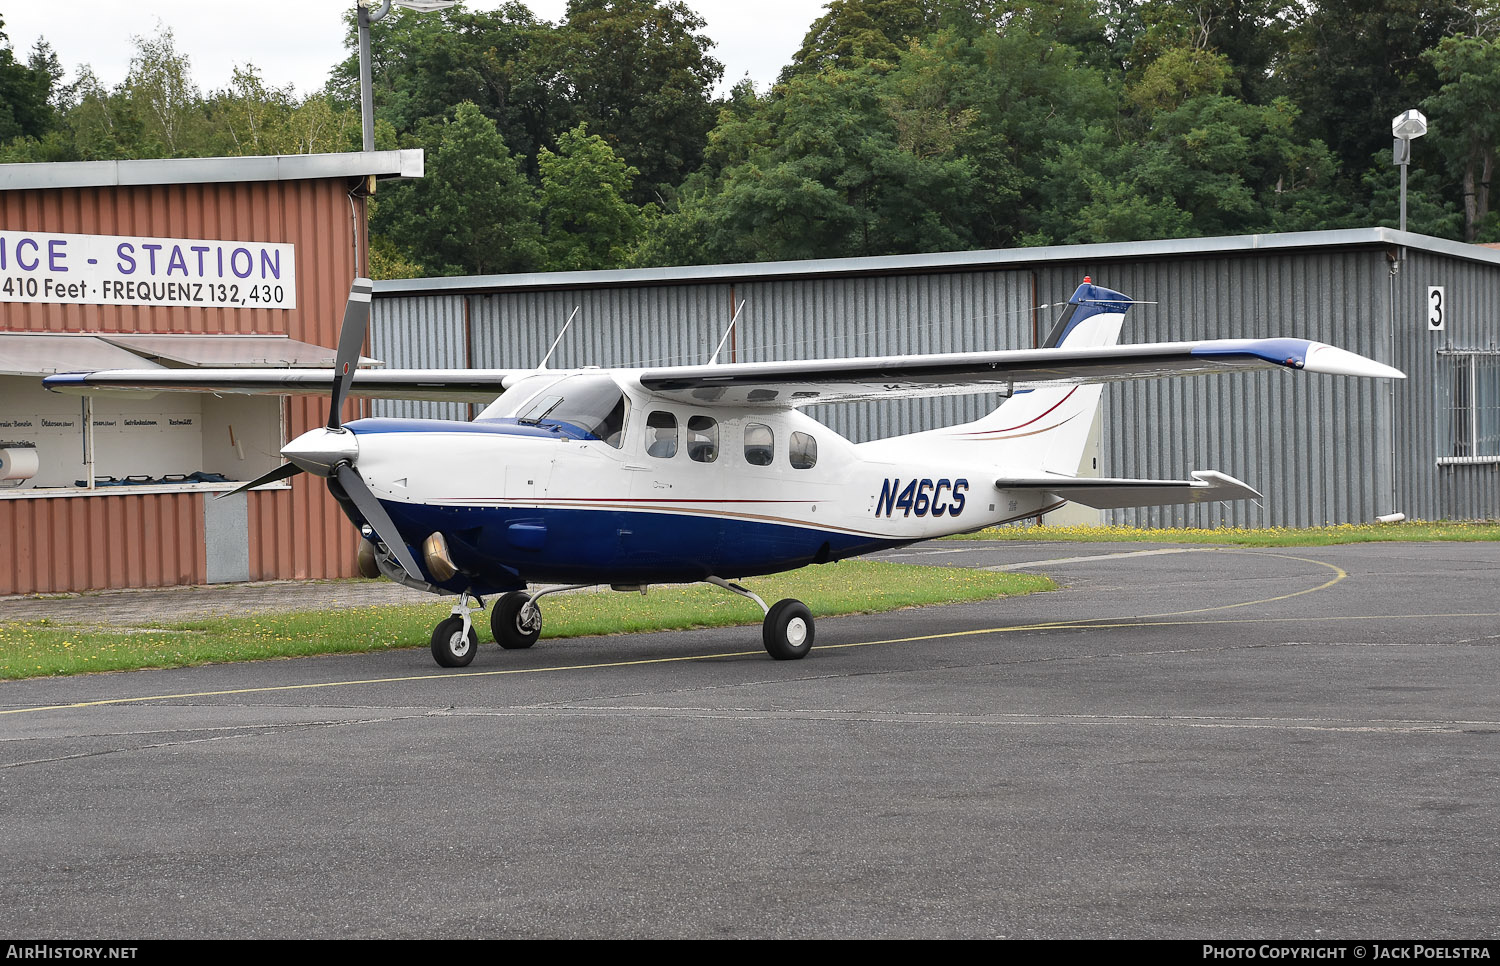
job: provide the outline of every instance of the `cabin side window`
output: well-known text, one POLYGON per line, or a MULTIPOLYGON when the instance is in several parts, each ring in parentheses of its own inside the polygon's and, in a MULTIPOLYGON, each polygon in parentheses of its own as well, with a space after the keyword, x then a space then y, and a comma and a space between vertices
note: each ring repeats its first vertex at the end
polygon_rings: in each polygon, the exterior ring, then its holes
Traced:
POLYGON ((675 414, 662 411, 653 411, 647 417, 647 452, 649 456, 660 458, 670 458, 676 455, 678 447, 678 423, 675 414))
POLYGON ((692 460, 703 463, 711 463, 717 459, 719 431, 717 421, 707 416, 695 415, 689 418, 687 425, 687 452, 692 460))
POLYGON ((794 431, 791 435, 790 442, 789 457, 792 467, 796 469, 811 469, 817 464, 817 446, 816 439, 808 434, 794 431))
POLYGON ((756 466, 768 466, 773 462, 774 450, 774 435, 770 426, 758 423, 750 423, 745 426, 744 437, 744 453, 747 463, 756 466))

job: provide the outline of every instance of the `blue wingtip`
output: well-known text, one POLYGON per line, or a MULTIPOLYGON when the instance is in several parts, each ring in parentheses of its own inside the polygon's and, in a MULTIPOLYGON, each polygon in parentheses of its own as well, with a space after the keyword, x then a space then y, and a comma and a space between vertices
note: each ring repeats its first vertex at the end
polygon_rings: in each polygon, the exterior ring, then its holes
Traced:
POLYGON ((72 372, 51 375, 43 377, 43 386, 51 391, 64 387, 86 386, 89 372, 72 372))
POLYGON ((1202 345, 1190 351, 1192 355, 1204 357, 1248 356, 1293 369, 1301 369, 1305 367, 1309 350, 1313 344, 1307 340, 1292 338, 1272 338, 1255 340, 1224 340, 1216 344, 1202 345))

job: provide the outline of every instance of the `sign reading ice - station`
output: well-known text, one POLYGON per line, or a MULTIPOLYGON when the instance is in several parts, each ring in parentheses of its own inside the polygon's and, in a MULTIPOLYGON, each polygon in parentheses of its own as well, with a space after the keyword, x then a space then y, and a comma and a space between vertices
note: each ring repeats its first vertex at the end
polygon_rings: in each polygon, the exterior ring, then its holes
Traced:
POLYGON ((295 253, 293 244, 240 241, 11 231, 0 231, 0 302, 61 303, 291 309, 296 307, 295 253))

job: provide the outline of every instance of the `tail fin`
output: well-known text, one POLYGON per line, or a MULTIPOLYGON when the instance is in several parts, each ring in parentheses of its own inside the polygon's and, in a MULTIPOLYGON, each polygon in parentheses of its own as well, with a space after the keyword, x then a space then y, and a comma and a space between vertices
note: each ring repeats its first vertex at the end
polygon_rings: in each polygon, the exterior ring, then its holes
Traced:
POLYGON ((1087 277, 1070 299, 1068 309, 1053 327, 1041 348, 1055 348, 1064 346, 1071 348, 1111 346, 1117 344, 1125 313, 1133 302, 1130 298, 1119 292, 1093 285, 1087 277))
MULTIPOLYGON (((1023 469, 1073 476, 1077 472, 1101 398, 1102 386, 1095 384, 1017 392, 986 417, 946 431, 956 438, 996 443, 996 458, 1014 472, 1023 469)), ((1124 294, 1091 284, 1087 277, 1069 300, 1068 308, 1049 333, 1042 348, 1079 348, 1112 346, 1118 342, 1125 313, 1132 303, 1124 294)))

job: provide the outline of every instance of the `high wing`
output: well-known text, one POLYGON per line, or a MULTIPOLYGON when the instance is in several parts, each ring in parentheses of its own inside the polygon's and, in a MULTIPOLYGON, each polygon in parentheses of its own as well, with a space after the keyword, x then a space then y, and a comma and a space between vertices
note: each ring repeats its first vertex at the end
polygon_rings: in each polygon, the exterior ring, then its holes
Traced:
MULTIPOLYGON (((1044 387, 1260 369, 1282 369, 1370 377, 1405 378, 1399 370, 1327 344, 1300 339, 1278 338, 1254 340, 1218 340, 1077 348, 1047 348, 921 355, 662 367, 630 371, 627 376, 655 395, 687 402, 779 408, 869 399, 1022 391, 1044 387)), ((44 378, 46 388, 72 394, 180 391, 250 394, 325 394, 335 379, 332 369, 157 369, 58 374, 44 378)), ((392 369, 356 371, 350 389, 351 395, 398 399, 488 402, 523 376, 537 372, 531 369, 392 369)))
POLYGON ((771 406, 797 406, 868 399, 1022 391, 1048 387, 1197 374, 1279 368, 1355 376, 1405 378, 1399 370, 1327 344, 1298 339, 1278 338, 1255 340, 1217 340, 1076 348, 1046 348, 907 356, 670 367, 645 370, 638 375, 642 387, 658 395, 685 401, 771 406))
MULTIPOLYGON (((43 383, 50 390, 79 395, 128 393, 132 395, 170 391, 193 391, 220 394, 283 395, 327 395, 336 378, 334 369, 201 369, 105 370, 85 373, 68 373, 45 377, 43 383)), ((380 398, 469 402, 490 402, 510 384, 535 370, 487 369, 375 369, 355 371, 349 391, 350 395, 380 398)))

